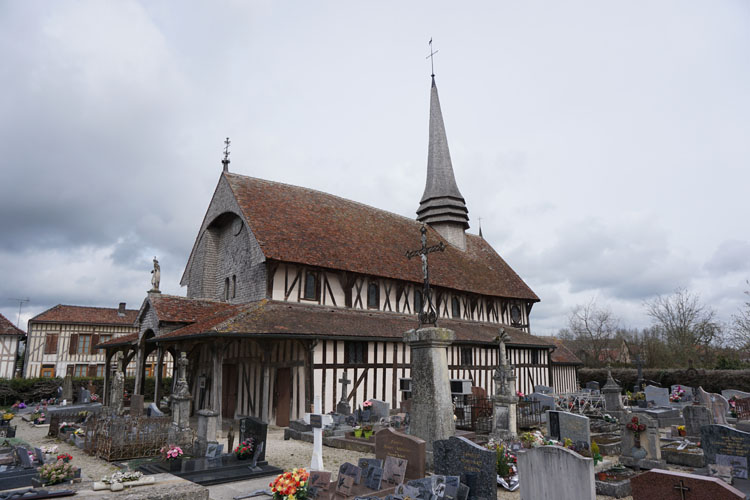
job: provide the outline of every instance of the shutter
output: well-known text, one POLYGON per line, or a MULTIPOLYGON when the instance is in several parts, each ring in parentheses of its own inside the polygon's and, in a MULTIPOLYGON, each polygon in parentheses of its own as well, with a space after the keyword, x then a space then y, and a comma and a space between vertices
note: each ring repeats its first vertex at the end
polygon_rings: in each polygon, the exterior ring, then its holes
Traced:
POLYGON ((97 365, 89 365, 88 368, 88 377, 96 377, 97 367, 97 365))
POLYGON ((72 355, 77 353, 78 338, 78 334, 71 334, 69 348, 69 354, 72 355))
POLYGON ((94 347, 99 343, 100 335, 95 333, 92 337, 91 341, 90 350, 90 354, 97 354, 99 350, 94 347))
POLYGON ((45 341, 44 354, 53 354, 57 353, 57 349, 58 335, 56 334, 47 334, 45 341))

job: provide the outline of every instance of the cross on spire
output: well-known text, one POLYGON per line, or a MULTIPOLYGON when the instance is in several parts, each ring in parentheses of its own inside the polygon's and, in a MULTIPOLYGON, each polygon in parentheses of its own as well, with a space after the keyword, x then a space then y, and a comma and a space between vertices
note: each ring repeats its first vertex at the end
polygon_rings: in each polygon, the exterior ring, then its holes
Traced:
POLYGON ((224 151, 223 150, 224 156, 222 162, 223 166, 223 170, 224 172, 228 172, 228 166, 230 162, 229 157, 230 153, 229 151, 229 147, 231 143, 231 142, 228 136, 224 142, 225 146, 224 151))
POLYGON ((434 73, 434 63, 433 56, 439 51, 437 50, 433 51, 432 48, 432 37, 429 41, 430 50, 430 54, 425 58, 427 59, 429 58, 431 62, 431 75, 434 79, 435 74, 434 73))
POLYGON ((426 243, 426 228, 424 224, 420 227, 422 247, 418 250, 413 250, 407 251, 405 255, 409 260, 413 257, 420 256, 422 263, 422 269, 424 281, 422 296, 422 306, 418 316, 420 325, 437 325, 437 314, 433 305, 430 292, 428 264, 427 255, 434 252, 443 252, 446 247, 442 241, 435 245, 428 247, 426 243))

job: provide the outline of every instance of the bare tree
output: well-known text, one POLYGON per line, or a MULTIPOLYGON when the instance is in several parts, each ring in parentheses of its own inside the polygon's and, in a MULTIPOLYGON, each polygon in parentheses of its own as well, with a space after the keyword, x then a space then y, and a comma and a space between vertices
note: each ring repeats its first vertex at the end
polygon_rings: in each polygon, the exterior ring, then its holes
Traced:
POLYGON ((651 318, 654 325, 672 351, 675 361, 684 366, 689 359, 700 358, 706 361, 710 353, 708 347, 714 342, 720 339, 721 327, 715 316, 715 310, 701 303, 699 296, 683 288, 678 288, 671 296, 659 296, 645 303, 646 311, 651 318))
POLYGON ((568 317, 568 329, 564 331, 570 339, 574 340, 579 347, 578 351, 585 353, 587 364, 593 366, 600 366, 606 364, 608 359, 605 353, 610 346, 610 341, 614 338, 618 328, 619 321, 608 308, 598 306, 593 298, 588 304, 575 306, 568 317))
MULTIPOLYGON (((744 349, 750 348, 750 300, 743 304, 736 314, 732 316, 731 327, 731 331, 733 343, 737 348, 744 349)), ((744 293, 750 298, 750 290, 746 290, 744 293)), ((746 283, 750 286, 750 280, 746 283)))

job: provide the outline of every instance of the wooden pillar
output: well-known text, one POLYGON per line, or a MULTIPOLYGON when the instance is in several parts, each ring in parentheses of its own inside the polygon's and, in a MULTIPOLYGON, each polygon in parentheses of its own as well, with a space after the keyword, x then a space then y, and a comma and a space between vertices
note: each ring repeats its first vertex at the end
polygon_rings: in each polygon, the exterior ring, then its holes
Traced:
POLYGON ((158 409, 161 398, 162 367, 164 358, 164 350, 162 346, 158 344, 157 351, 157 361, 155 369, 155 379, 154 398, 154 402, 158 409))
POLYGON ((262 358, 262 370, 263 378, 261 396, 259 407, 259 418, 264 422, 269 422, 270 390, 269 392, 270 384, 270 368, 271 346, 264 342, 261 346, 263 351, 262 358))
POLYGON ((115 351, 111 351, 107 348, 105 351, 105 356, 104 377, 101 402, 106 407, 109 403, 109 399, 111 390, 109 386, 111 377, 110 373, 111 371, 111 359, 115 351))
POLYGON ((223 341, 217 339, 212 345, 213 370, 212 377, 212 402, 211 406, 214 412, 218 413, 218 423, 219 429, 221 429, 222 415, 222 374, 224 351, 225 346, 223 341))
POLYGON ((134 388, 134 394, 143 394, 143 380, 145 377, 145 346, 140 341, 137 347, 136 362, 136 368, 134 388))
POLYGON ((304 412, 313 412, 312 408, 314 392, 314 351, 318 343, 318 339, 307 342, 305 356, 305 403, 304 412))

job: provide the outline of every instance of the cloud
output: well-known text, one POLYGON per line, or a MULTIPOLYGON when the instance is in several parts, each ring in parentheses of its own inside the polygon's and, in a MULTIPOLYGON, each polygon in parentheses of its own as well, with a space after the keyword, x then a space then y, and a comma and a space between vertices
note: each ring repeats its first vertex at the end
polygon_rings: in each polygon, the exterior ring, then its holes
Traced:
POLYGON ((720 243, 713 255, 704 267, 707 271, 720 276, 731 273, 750 271, 750 242, 732 239, 720 243))

